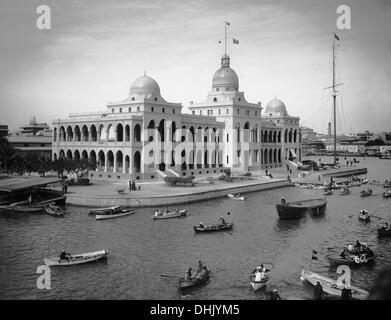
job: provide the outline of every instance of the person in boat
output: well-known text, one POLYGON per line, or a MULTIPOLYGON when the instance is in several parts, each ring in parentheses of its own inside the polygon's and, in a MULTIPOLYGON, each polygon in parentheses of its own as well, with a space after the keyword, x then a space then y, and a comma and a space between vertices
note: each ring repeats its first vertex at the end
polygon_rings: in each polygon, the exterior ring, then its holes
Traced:
POLYGON ((281 300, 281 298, 277 290, 278 289, 274 289, 271 293, 270 296, 270 300, 281 300))
POLYGON ((199 227, 204 229, 206 227, 204 226, 202 221, 200 221, 199 226, 199 227))
POLYGON ((225 219, 221 216, 218 220, 218 223, 222 225, 225 225, 226 223, 225 219))
POLYGON ((362 246, 362 245, 357 239, 356 243, 355 248, 359 250, 361 250, 362 246))
POLYGON ((348 253, 348 249, 346 248, 344 248, 340 255, 342 258, 346 258, 346 257, 348 253))
POLYGON ((190 266, 188 270, 186 273, 185 279, 188 280, 192 280, 193 276, 192 278, 192 269, 190 266))
POLYGON ((63 250, 60 255, 60 259, 63 260, 69 260, 70 258, 70 254, 68 253, 64 250, 63 250))
POLYGON ((313 300, 322 300, 323 292, 323 288, 319 281, 317 281, 317 283, 314 288, 314 291, 313 300))
POLYGON ((350 252, 354 251, 354 247, 351 242, 350 244, 349 242, 349 244, 347 248, 348 251, 350 252))
POLYGON ((32 203, 32 196, 31 194, 28 198, 28 201, 31 206, 32 203))
POLYGON ((281 205, 285 205, 286 203, 285 199, 283 197, 281 200, 281 205))
POLYGON ((205 266, 203 266, 200 271, 199 273, 198 271, 194 277, 195 278, 199 279, 203 279, 207 274, 207 267, 205 266))
POLYGON ((350 289, 345 286, 344 286, 341 291, 341 300, 352 300, 352 294, 351 289, 350 289))

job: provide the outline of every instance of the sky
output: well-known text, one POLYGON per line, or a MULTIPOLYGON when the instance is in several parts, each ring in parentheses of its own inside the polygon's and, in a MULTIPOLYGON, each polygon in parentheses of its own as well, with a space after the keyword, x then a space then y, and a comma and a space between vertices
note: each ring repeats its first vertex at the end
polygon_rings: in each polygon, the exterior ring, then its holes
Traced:
POLYGON ((333 32, 337 33, 341 40, 337 49, 337 82, 341 84, 337 101, 337 132, 391 131, 391 0, 227 0, 110 0, 0 0, 0 124, 8 124, 12 131, 29 122, 32 115, 40 122, 51 123, 54 119, 65 118, 71 113, 87 112, 105 110, 107 101, 123 101, 127 96, 132 82, 145 72, 159 83, 162 95, 167 101, 182 103, 185 112, 190 101, 202 102, 210 90, 213 74, 219 67, 224 48, 219 42, 224 36, 224 21, 229 21, 228 36, 239 40, 239 46, 229 42, 228 53, 231 58, 231 67, 239 74, 239 91, 244 91, 247 101, 255 103, 261 100, 263 107, 275 97, 285 102, 289 114, 301 117, 301 125, 310 127, 319 132, 327 132, 327 122, 332 120, 332 101, 329 89, 324 89, 332 84, 332 52, 333 32), (351 10, 351 30, 339 30, 336 25, 338 5, 348 5, 351 10), (51 30, 40 30, 35 26, 39 15, 35 10, 43 4, 51 8, 51 30))

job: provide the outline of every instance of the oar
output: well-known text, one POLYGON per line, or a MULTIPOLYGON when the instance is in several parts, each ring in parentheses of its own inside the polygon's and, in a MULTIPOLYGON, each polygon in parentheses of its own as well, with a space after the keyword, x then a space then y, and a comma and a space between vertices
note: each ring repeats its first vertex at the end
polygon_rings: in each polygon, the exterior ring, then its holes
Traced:
POLYGON ((159 275, 162 277, 169 278, 174 278, 178 279, 180 277, 176 276, 167 275, 161 274, 163 275, 159 275))

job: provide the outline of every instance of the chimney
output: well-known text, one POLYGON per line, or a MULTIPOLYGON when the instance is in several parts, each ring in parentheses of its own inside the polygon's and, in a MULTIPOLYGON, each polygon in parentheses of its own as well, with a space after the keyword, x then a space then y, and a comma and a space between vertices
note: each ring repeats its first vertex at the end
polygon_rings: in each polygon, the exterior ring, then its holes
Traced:
POLYGON ((328 122, 328 136, 331 136, 331 122, 328 122))

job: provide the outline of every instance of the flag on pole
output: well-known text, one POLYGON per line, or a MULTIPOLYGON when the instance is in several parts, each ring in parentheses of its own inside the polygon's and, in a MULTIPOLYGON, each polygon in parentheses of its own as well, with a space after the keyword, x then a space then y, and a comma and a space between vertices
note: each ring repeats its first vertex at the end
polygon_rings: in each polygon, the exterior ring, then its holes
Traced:
POLYGON ((239 40, 238 40, 234 38, 233 39, 233 44, 239 44, 239 40))
POLYGON ((335 39, 339 41, 340 40, 339 36, 335 33, 334 34, 335 39))

